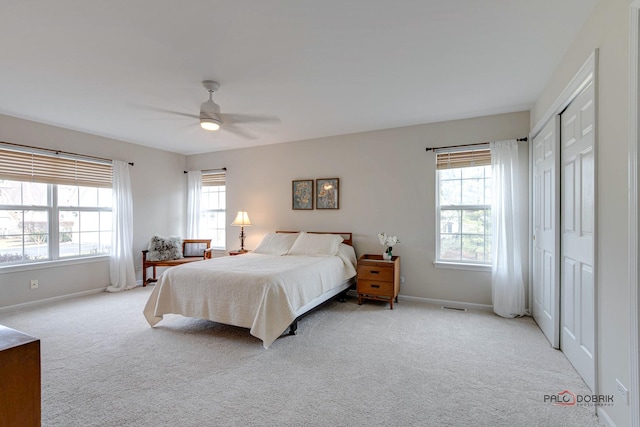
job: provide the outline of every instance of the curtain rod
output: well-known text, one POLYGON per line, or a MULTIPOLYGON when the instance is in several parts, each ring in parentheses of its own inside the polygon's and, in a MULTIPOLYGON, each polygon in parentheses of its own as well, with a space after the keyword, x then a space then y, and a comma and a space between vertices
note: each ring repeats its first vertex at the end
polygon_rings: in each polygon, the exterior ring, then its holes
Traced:
MULTIPOLYGON (((57 155, 64 154, 81 158, 89 159, 100 160, 112 163, 114 161, 111 159, 103 158, 95 156, 86 155, 69 152, 58 150, 45 148, 35 147, 13 143, 8 142, 0 141, 0 144, 7 145, 24 148, 35 150, 44 151, 53 153, 57 155)), ((128 162, 129 165, 134 166, 134 162, 128 162)))
MULTIPOLYGON (((225 171, 228 169, 225 167, 221 167, 223 168, 213 169, 201 170, 202 173, 208 173, 221 171, 225 171)), ((185 175, 186 173, 187 175, 188 171, 183 171, 185 175)))
MULTIPOLYGON (((465 144, 461 145, 457 145, 438 147, 426 147, 426 151, 428 152, 429 151, 441 149, 454 148, 472 146, 485 145, 491 143, 489 142, 483 142, 481 143, 465 144)), ((519 142, 524 142, 528 141, 528 137, 526 137, 517 139, 515 140, 519 142)))

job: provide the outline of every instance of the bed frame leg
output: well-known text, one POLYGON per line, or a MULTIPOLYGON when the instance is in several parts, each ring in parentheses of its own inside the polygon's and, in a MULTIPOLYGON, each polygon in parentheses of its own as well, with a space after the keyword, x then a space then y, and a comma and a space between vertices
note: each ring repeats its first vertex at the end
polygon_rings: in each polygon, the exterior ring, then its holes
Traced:
POLYGON ((296 335, 297 327, 297 320, 290 325, 289 335, 296 335))
MULTIPOLYGON (((313 308, 309 311, 299 316, 290 324, 289 329, 288 335, 296 335, 298 325, 298 321, 302 318, 307 314, 324 304, 336 298, 335 296, 313 308)), ((349 289, 348 288, 338 294, 337 297, 338 300, 343 303, 346 302, 349 289)))

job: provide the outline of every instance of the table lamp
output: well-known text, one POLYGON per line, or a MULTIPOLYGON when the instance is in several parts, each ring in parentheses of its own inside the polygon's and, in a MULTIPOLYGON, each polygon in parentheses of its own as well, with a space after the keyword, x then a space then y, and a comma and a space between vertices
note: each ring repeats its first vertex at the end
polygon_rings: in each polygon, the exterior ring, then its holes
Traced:
POLYGON ((244 226, 252 226, 251 222, 246 211, 238 211, 237 215, 231 225, 236 226, 240 226, 241 228, 240 238, 241 244, 241 248, 239 252, 246 252, 244 248, 244 240, 246 236, 244 232, 244 226))

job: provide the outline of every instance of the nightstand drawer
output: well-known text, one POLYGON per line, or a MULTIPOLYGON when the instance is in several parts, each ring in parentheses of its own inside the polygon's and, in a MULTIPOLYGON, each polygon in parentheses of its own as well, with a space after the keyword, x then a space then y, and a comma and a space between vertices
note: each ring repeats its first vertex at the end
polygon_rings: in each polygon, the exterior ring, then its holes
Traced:
POLYGON ((372 265, 358 265, 358 278, 360 279, 378 281, 385 281, 392 282, 394 279, 394 272, 393 268, 383 267, 372 265))
POLYGON ((390 297, 394 296, 394 283, 392 282, 377 281, 367 280, 363 280, 359 278, 357 282, 357 292, 360 294, 381 295, 390 296, 390 297))

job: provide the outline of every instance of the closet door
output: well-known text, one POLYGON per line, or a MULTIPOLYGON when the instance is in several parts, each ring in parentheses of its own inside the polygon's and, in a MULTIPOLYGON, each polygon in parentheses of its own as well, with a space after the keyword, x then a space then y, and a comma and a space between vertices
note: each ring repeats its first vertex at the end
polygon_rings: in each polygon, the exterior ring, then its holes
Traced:
POLYGON ((596 300, 594 274, 595 191, 595 132, 594 85, 592 81, 571 103, 561 115, 561 296, 561 349, 588 385, 593 391, 595 384, 595 308, 596 300))
POLYGON ((560 162, 559 146, 560 142, 559 133, 560 118, 556 115, 541 131, 533 140, 532 150, 533 166, 533 204, 532 208, 533 220, 533 250, 532 265, 533 279, 532 285, 533 315, 534 319, 549 341, 553 348, 560 348, 560 305, 559 296, 560 292, 559 265, 560 241, 557 237, 559 233, 559 216, 560 210, 558 174, 560 162))

